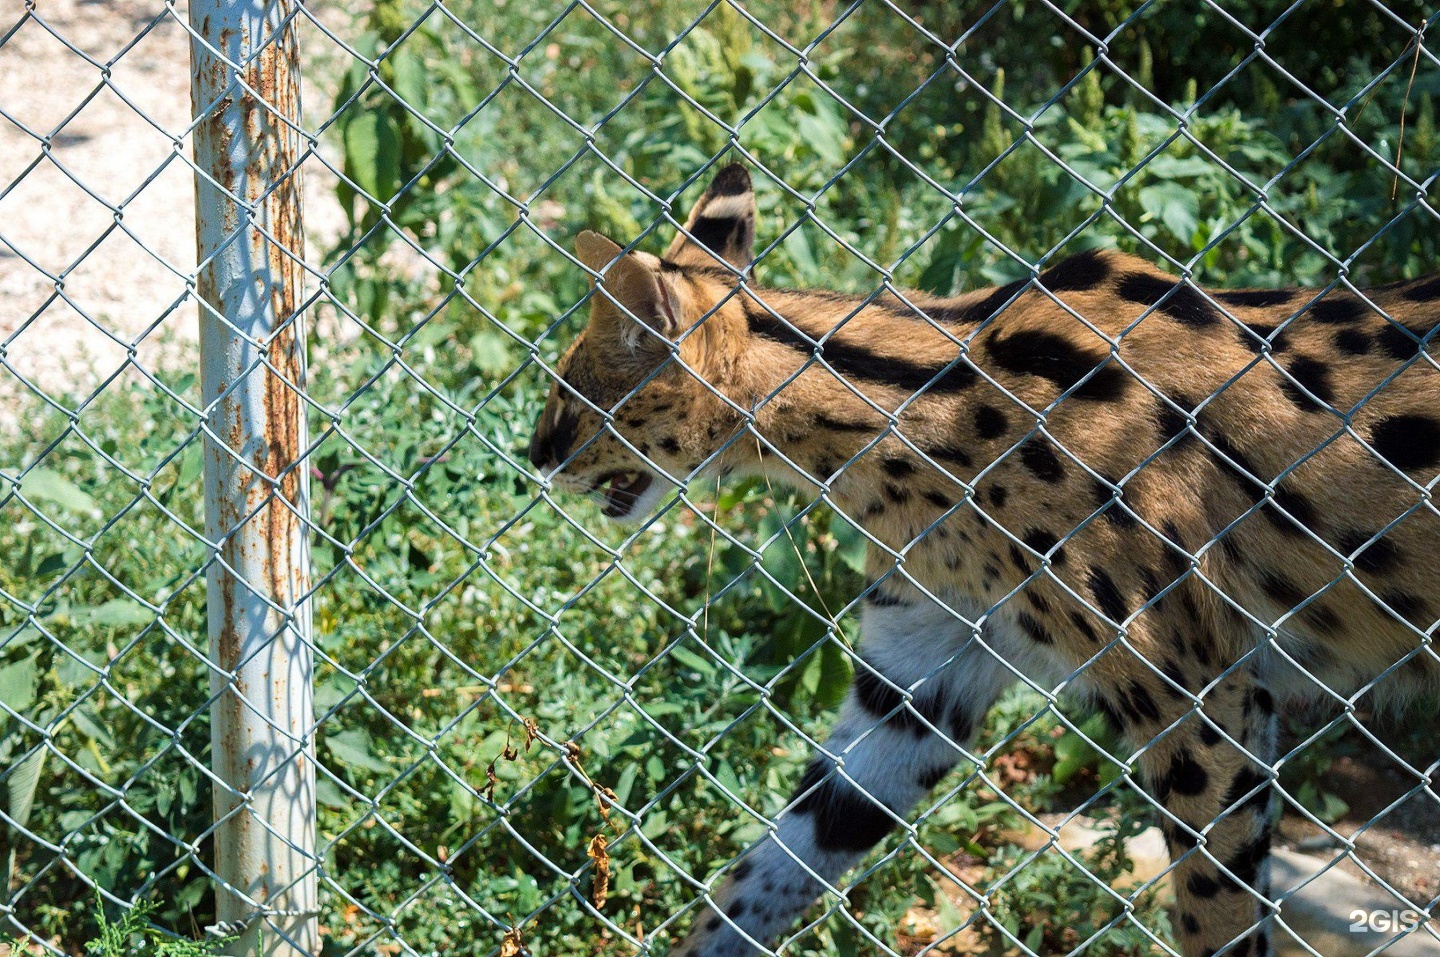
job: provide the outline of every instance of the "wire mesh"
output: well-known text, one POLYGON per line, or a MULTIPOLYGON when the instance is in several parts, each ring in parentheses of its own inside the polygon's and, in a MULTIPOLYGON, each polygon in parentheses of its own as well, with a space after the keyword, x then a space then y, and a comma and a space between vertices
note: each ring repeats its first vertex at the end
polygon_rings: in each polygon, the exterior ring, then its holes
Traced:
MULTIPOLYGON (((864 785, 845 762, 901 721, 944 739, 961 764, 913 809, 882 810, 894 832, 860 866, 833 880, 789 853, 826 891, 771 947, 783 953, 1190 953, 1163 916, 1178 860, 1130 870, 1105 853, 1156 820, 1204 860, 1215 821, 1183 821, 1142 784, 1138 769, 1178 726, 1133 749, 1068 695, 1107 650, 1132 649, 1125 625, 1053 572, 1104 521, 1139 523, 1215 593, 1201 563, 1247 517, 1277 508, 1341 566, 1333 580, 1271 613, 1229 601, 1264 641, 1206 688, 1190 688, 1152 661, 1149 670, 1195 708, 1341 585, 1391 607, 1395 600, 1355 574, 1368 550, 1407 520, 1436 518, 1432 483, 1413 479, 1414 505, 1337 547, 1288 510, 1283 482, 1336 442, 1370 443, 1348 413, 1276 357, 1305 308, 1248 331, 1256 356, 1334 418, 1334 434, 1274 476, 1256 473, 1196 425, 1239 377, 1185 403, 1146 380, 1125 353, 1125 339, 1183 297, 1199 298, 1241 329, 1239 311, 1216 288, 1295 285, 1348 294, 1433 270, 1436 235, 1433 12, 1417 4, 1023 4, 648 4, 379 1, 360 11, 300 0, 275 6, 301 45, 305 101, 299 162, 309 243, 303 261, 311 378, 284 384, 308 417, 309 441, 298 461, 314 490, 305 526, 313 558, 315 722, 287 759, 315 762, 322 953, 662 953, 707 920, 737 925, 714 892, 807 798, 795 789, 811 752, 829 758, 826 781, 864 785), (805 472, 755 421, 806 370, 826 367, 880 422, 857 453, 810 477, 815 495, 676 474, 653 517, 621 529, 527 460, 526 447, 548 389, 590 402, 561 379, 561 355, 607 287, 571 248, 581 227, 599 229, 627 249, 661 249, 712 176, 734 159, 753 173, 761 216, 754 268, 768 287, 821 286, 853 293, 849 314, 813 338, 738 269, 729 299, 752 298, 809 353, 785 384, 748 406, 706 384, 745 424, 706 464, 742 444, 805 472), (1099 366, 1038 407, 1006 388, 932 312, 935 296, 1006 283, 990 314, 1035 291, 1107 343, 1111 363, 1180 419, 1182 428, 1117 476, 1076 454, 1046 422, 1101 374, 1099 366), (985 510, 984 478, 1040 440, 1106 492, 1073 531, 1043 544, 997 522, 1029 577, 986 607, 935 593, 905 562, 952 515, 985 510), (1125 498, 1126 484, 1192 437, 1251 481, 1259 499, 1211 541, 1184 547, 1125 498), (980 375, 1036 426, 972 476, 924 448, 898 422, 957 369, 980 375), (836 482, 889 440, 961 490, 907 545, 884 541, 833 495, 836 482), (864 308, 903 310, 954 349, 953 358, 893 408, 874 401, 833 348, 864 308), (1182 281, 1114 336, 1043 285, 1047 268, 1097 244, 1138 252, 1182 281), (983 626, 1045 581, 1115 637, 1077 670, 1042 677, 1004 655, 983 626), (862 608, 903 585, 945 606, 935 625, 967 635, 901 683, 859 656, 862 608), (962 666, 1025 690, 1001 701, 972 742, 923 707, 927 692, 962 666), (854 678, 895 704, 848 738, 826 744, 830 715, 854 678), (1345 63, 1327 62, 1322 46, 1345 41, 1345 63)), ((194 356, 198 269, 190 244, 194 175, 187 51, 196 38, 183 3, 136 0, 90 9, 30 0, 0 27, 0 292, 8 299, 0 363, 10 414, 1 421, 8 564, 0 580, 7 930, 37 952, 77 952, 98 908, 161 901, 151 920, 162 934, 217 936, 240 928, 215 923, 213 787, 236 794, 211 769, 212 676, 204 632, 205 577, 217 560, 200 511, 201 446, 207 432, 239 455, 251 439, 214 435, 194 356)), ((1412 660, 1435 659, 1433 598, 1410 653, 1353 691, 1331 692, 1307 661, 1290 660, 1330 705, 1268 757, 1222 727, 1219 734, 1267 770, 1241 802, 1272 786, 1292 831, 1325 848, 1315 868, 1269 894, 1275 943, 1325 954, 1296 916, 1344 870, 1376 886, 1352 952, 1433 943, 1440 837, 1433 739, 1414 741, 1364 721, 1368 693, 1412 660), (1371 803, 1344 812, 1331 764, 1351 768, 1371 803), (1399 868, 1373 839, 1401 832, 1420 866, 1399 868)), ((654 465, 624 421, 644 382, 612 405, 589 405, 611 439, 654 465)), ((1432 334, 1396 326, 1425 368, 1434 369, 1432 334)))

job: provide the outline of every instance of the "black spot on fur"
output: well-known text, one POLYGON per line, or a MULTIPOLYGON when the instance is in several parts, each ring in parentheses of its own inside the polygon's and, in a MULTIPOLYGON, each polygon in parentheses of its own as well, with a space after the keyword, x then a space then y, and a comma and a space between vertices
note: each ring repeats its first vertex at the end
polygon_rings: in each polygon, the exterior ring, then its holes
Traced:
POLYGON ((974 726, 973 718, 963 704, 958 704, 950 709, 948 716, 948 725, 952 743, 964 745, 973 734, 974 726))
POLYGON ((940 464, 953 463, 967 469, 971 467, 972 461, 970 456, 965 450, 949 446, 927 447, 922 450, 931 457, 941 462, 940 464))
POLYGON ((826 780, 795 808, 795 813, 813 816, 816 845, 824 852, 863 852, 879 842, 895 825, 894 819, 874 801, 841 777, 835 776, 826 780))
POLYGON ((830 431, 874 433, 880 431, 881 425, 862 422, 853 422, 836 419, 824 413, 817 413, 813 420, 816 427, 830 431))
POLYGON ((1258 467, 1248 455, 1234 445, 1223 435, 1206 435, 1215 448, 1224 458, 1215 458, 1216 464, 1225 472, 1234 473, 1237 467, 1246 474, 1237 476, 1244 487, 1253 488, 1256 481, 1268 482, 1274 477, 1258 467), (1234 463, 1233 467, 1226 459, 1234 463))
POLYGON ((1184 932, 1193 935, 1200 933, 1200 927, 1197 919, 1193 914, 1185 913, 1180 916, 1184 932))
POLYGON ((1162 530, 1167 541, 1163 546, 1163 557, 1167 568, 1170 572, 1173 580, 1178 578, 1191 568, 1188 546, 1173 521, 1168 520, 1162 525, 1162 530))
POLYGON ((1257 880, 1260 867, 1269 855, 1271 839, 1268 830, 1252 841, 1240 847, 1225 865, 1235 879, 1246 885, 1253 886, 1257 880))
POLYGON ((1370 307, 1356 297, 1345 295, 1334 295, 1322 300, 1311 307, 1308 312, 1316 321, 1326 324, 1352 324, 1366 317, 1370 311, 1370 307))
POLYGON ((754 864, 752 859, 747 859, 740 862, 730 870, 729 875, 732 880, 738 882, 745 880, 753 870, 754 864))
POLYGON ((726 909, 726 914, 732 921, 737 920, 744 915, 747 905, 744 899, 733 901, 726 909))
POLYGON ((1338 330, 1334 337, 1334 344, 1339 351, 1348 355, 1359 356, 1369 354, 1375 342, 1370 335, 1358 329, 1352 328, 1338 330))
POLYGON ((1133 722, 1139 722, 1143 720, 1153 721, 1158 720, 1160 712, 1150 692, 1142 685, 1132 680, 1129 684, 1126 692, 1120 699, 1121 706, 1133 722))
POLYGON ((1202 633, 1196 633, 1189 645, 1191 654, 1202 667, 1211 665, 1213 660, 1208 636, 1202 633))
POLYGON ((665 436, 657 442, 662 451, 673 455, 679 453, 680 447, 677 439, 671 436, 665 436))
POLYGON ((1430 624, 1429 616, 1424 614, 1426 606, 1425 600, 1416 594, 1394 591, 1381 593, 1380 598, 1391 610, 1410 623, 1421 627, 1430 624))
POLYGON ((1183 752, 1174 756, 1165 776, 1170 790, 1182 796, 1196 796, 1202 794, 1208 786, 1209 776, 1203 766, 1188 753, 1183 752))
POLYGON ((1433 468, 1440 460, 1440 420, 1428 416, 1404 414, 1383 418, 1371 427, 1370 443, 1375 450, 1395 467, 1407 472, 1433 468))
POLYGON ((1390 357, 1399 360, 1405 360, 1416 356, 1420 347, 1416 340, 1407 331, 1400 327, 1387 322, 1376 336, 1376 340, 1385 354, 1390 357))
POLYGON ((1308 356, 1299 356, 1289 363, 1286 369, 1293 380, 1287 378, 1281 382, 1281 387, 1290 401, 1303 411, 1317 411, 1316 399, 1329 405, 1333 403, 1334 391, 1330 378, 1330 368, 1324 363, 1308 356), (1300 386, 1309 391, 1314 398, 1307 396, 1300 386))
POLYGON ((848 379, 857 379, 914 393, 923 389, 930 394, 954 393, 969 388, 976 380, 976 373, 962 361, 950 362, 940 361, 932 365, 921 365, 897 357, 882 355, 838 337, 828 338, 821 346, 814 343, 791 324, 778 319, 756 303, 746 299, 745 310, 751 334, 782 344, 806 356, 818 355, 838 374, 848 379))
POLYGON ((1011 562, 1021 574, 1028 575, 1031 573, 1027 556, 1013 542, 1008 544, 1008 551, 1011 562))
POLYGON ((1160 826, 1172 858, 1179 858, 1185 851, 1194 846, 1194 841, 1182 828, 1177 822, 1165 818, 1160 826))
POLYGON ((1088 576, 1089 587, 1097 605, 1102 612, 1115 623, 1123 622, 1128 616, 1124 599, 1113 580, 1104 569, 1096 567, 1091 569, 1088 576))
POLYGON ((865 601, 875 607, 891 607, 903 605, 906 603, 897 597, 886 593, 878 587, 874 587, 866 593, 865 601))
POLYGON ((953 501, 948 497, 942 493, 933 490, 923 493, 923 497, 932 504, 943 511, 947 511, 953 507, 953 501))
MULTIPOLYGON (((1276 328, 1276 324, 1250 323, 1242 323, 1246 331, 1240 332, 1240 341, 1243 346, 1255 354, 1261 354, 1264 350, 1264 343, 1260 340, 1268 340, 1276 328)), ((1283 337, 1270 343, 1270 350, 1272 354, 1281 351, 1281 344, 1283 337)))
POLYGON ((910 493, 908 489, 887 482, 884 484, 883 489, 888 499, 897 506, 906 504, 910 498, 910 493))
POLYGON ((887 726, 897 731, 905 731, 922 736, 927 730, 910 709, 903 707, 904 697, 897 689, 870 668, 862 665, 857 667, 853 685, 857 703, 868 713, 878 719, 884 720, 887 726))
POLYGON ((1176 698, 1185 698, 1185 691, 1192 691, 1190 678, 1176 661, 1166 659, 1161 672, 1168 678, 1170 683, 1166 684, 1165 689, 1167 693, 1176 698))
MULTIPOLYGON (((1397 548, 1389 541, 1381 537, 1353 558, 1354 565, 1360 571, 1372 574, 1379 574, 1394 568, 1401 562, 1401 556, 1397 548)), ((1373 536, 1362 532, 1350 532, 1341 536, 1338 549, 1347 556, 1352 555, 1373 536)))
POLYGON ((1293 583, 1270 572, 1265 572, 1260 577, 1261 586, 1268 596, 1285 609, 1293 609, 1308 598, 1309 594, 1293 583))
POLYGON ((1103 252, 1096 250, 1091 250, 1067 258, 1039 275, 1039 282, 1044 288, 1052 292, 1091 290, 1103 283, 1108 277, 1111 270, 1110 265, 1103 252))
POLYGON ((917 466, 911 461, 905 458, 889 457, 882 460, 882 467, 886 474, 894 478, 904 478, 914 475, 917 471, 917 466))
POLYGON ((1007 490, 1004 486, 994 485, 987 491, 987 499, 992 507, 1003 507, 1008 496, 1007 490))
POLYGON ((1006 337, 996 334, 991 336, 985 347, 988 354, 1000 368, 1019 375, 1026 374, 1048 379, 1064 392, 1090 375, 1071 395, 1075 398, 1103 401, 1112 401, 1122 396, 1129 382, 1129 377, 1120 366, 1111 363, 1097 369, 1108 357, 1106 353, 1086 352, 1066 337, 1047 332, 1032 330, 1019 330, 1006 337))
POLYGON ((967 305, 942 305, 926 309, 931 318, 938 322, 947 323, 966 323, 983 322, 1007 305, 1012 299, 1029 285, 1029 279, 1021 279, 997 288, 980 299, 967 305))
POLYGON ((1318 601, 1308 606, 1302 614, 1302 618, 1319 632, 1326 634, 1337 634, 1341 628, 1341 620, 1338 614, 1330 608, 1318 601))
POLYGON ((1212 747, 1220 743, 1222 737, 1217 729, 1212 725, 1208 723, 1202 723, 1198 734, 1201 741, 1205 746, 1212 747))
POLYGON ((921 773, 917 778, 917 784, 923 789, 927 791, 931 790, 945 777, 949 770, 948 766, 938 766, 927 770, 921 773))
POLYGON ((1054 638, 1040 621, 1027 613, 1022 612, 1017 615, 1017 624, 1032 640, 1039 644, 1046 645, 1054 645, 1054 638))
POLYGON ((1137 525, 1137 519, 1118 501, 1119 493, 1106 482, 1099 479, 1093 479, 1093 490, 1096 508, 1105 508, 1101 516, 1118 528, 1131 528, 1137 525))
POLYGON ((1166 403, 1161 401, 1157 409, 1157 423, 1159 430, 1159 436, 1162 443, 1183 432, 1188 428, 1189 423, 1187 417, 1166 403))
POLYGON ((1080 611, 1072 611, 1070 616, 1072 622, 1078 631, 1089 641, 1093 643, 1098 643, 1099 637, 1091 625, 1080 611))
POLYGON ((1157 306, 1157 311, 1184 325, 1199 327, 1212 325, 1221 320, 1221 316, 1199 291, 1194 288, 1167 277, 1141 273, 1134 273, 1122 278, 1117 289, 1122 298, 1148 306, 1157 306))
POLYGON ((1215 298, 1224 304, 1244 307, 1259 308, 1280 305, 1291 301, 1295 296, 1295 290, 1275 289, 1257 289, 1253 290, 1237 290, 1217 293, 1215 298))
POLYGON ((1314 528, 1318 521, 1315 508, 1310 501, 1291 487, 1288 479, 1278 484, 1275 489, 1272 501, 1291 517, 1288 518, 1271 509, 1266 509, 1264 514, 1277 529, 1288 534, 1303 535, 1291 519, 1308 528, 1314 528))
POLYGON ((1019 453, 1022 464, 1037 478, 1044 482, 1054 484, 1062 481, 1066 471, 1059 457, 1046 439, 1040 436, 1034 436, 1021 446, 1019 453))
POLYGON ((1405 289, 1402 295, 1404 299, 1414 302, 1428 302, 1440 297, 1440 276, 1436 276, 1405 289))
MULTIPOLYGON (((1046 554, 1058 544, 1058 539, 1051 533, 1042 529, 1032 529, 1027 531, 1022 539, 1027 546, 1042 555, 1046 554)), ((1051 557, 1052 564, 1057 567, 1064 564, 1065 555, 1063 547, 1051 557)))
POLYGON ((981 405, 976 411, 974 419, 975 428, 978 436, 982 439, 988 440, 1000 437, 1006 432, 1009 426, 1008 419, 1002 411, 990 405, 981 405))
POLYGON ((1192 895, 1199 898, 1211 898, 1217 895, 1220 889, 1220 883, 1212 878, 1198 873, 1190 875, 1187 881, 1187 887, 1192 895))
POLYGON ((1258 687, 1252 691, 1252 699, 1256 708, 1264 714, 1273 714, 1275 710, 1275 703, 1272 695, 1266 688, 1258 687))
POLYGON ((1228 809, 1243 801, 1237 810, 1247 810, 1262 814, 1266 812, 1269 800, 1268 778, 1252 767, 1247 766, 1237 773, 1226 793, 1222 803, 1224 808, 1228 809))

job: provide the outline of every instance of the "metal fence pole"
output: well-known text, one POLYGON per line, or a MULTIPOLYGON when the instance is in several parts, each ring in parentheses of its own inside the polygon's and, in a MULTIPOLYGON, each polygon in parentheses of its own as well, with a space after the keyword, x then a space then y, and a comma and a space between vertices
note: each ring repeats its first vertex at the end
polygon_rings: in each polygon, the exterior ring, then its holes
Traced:
POLYGON ((206 536, 217 546, 208 573, 208 613, 213 692, 212 725, 219 921, 240 937, 231 952, 288 956, 318 953, 311 638, 307 594, 310 578, 305 529, 309 490, 300 457, 306 443, 304 404, 304 338, 300 319, 303 243, 296 161, 299 154, 299 73, 292 0, 192 0, 190 7, 199 272, 201 385, 209 405, 205 449, 206 536))

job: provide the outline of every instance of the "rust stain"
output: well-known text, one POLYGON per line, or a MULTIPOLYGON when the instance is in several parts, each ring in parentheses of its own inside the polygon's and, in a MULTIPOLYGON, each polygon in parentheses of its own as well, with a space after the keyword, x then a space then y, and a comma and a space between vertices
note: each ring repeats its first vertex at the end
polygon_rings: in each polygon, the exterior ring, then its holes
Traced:
MULTIPOLYGON (((220 30, 218 48, 245 68, 238 78, 224 60, 197 49, 195 110, 205 112, 195 131, 195 155, 216 160, 208 170, 217 185, 241 201, 237 204, 210 186, 208 200, 220 204, 223 236, 210 235, 212 244, 240 230, 247 275, 216 275, 222 264, 214 261, 201 271, 197 290, 212 309, 262 340, 268 367, 247 372, 252 363, 238 343, 224 363, 227 381, 214 386, 219 393, 245 375, 261 378, 244 384, 216 407, 218 434, 253 470, 220 456, 230 498, 243 496, 258 536, 241 531, 227 544, 227 560, 234 568, 247 566, 246 557, 261 560, 269 580, 252 582, 283 607, 309 586, 293 580, 290 558, 301 530, 291 510, 270 497, 277 495, 292 507, 299 505, 302 404, 296 390, 303 387, 303 343, 297 340, 295 317, 305 276, 297 260, 303 253, 303 233, 299 212, 299 185, 293 167, 299 155, 299 137, 281 118, 299 116, 298 46, 293 28, 252 52, 230 26, 220 30), (239 416, 247 392, 257 392, 263 408, 264 435, 247 434, 239 416), (270 332, 253 324, 254 315, 225 315, 243 303, 242 309, 266 309, 275 326, 270 332), (247 538, 261 554, 244 555, 247 538), (238 154, 245 158, 243 168, 226 161, 238 154), (264 232, 251 224, 252 218, 264 225, 264 232)), ((242 518, 236 507, 217 517, 228 531, 242 518)), ((227 609, 233 609, 233 587, 226 599, 227 609)), ((205 236, 199 246, 206 256, 205 236)))

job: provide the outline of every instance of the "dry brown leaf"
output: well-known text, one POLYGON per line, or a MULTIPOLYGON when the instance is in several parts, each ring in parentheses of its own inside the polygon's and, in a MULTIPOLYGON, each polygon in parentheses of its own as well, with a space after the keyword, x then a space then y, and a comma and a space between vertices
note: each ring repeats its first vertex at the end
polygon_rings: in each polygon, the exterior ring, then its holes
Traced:
POLYGON ((596 834, 592 840, 586 855, 595 862, 595 873, 592 891, 592 902, 597 909, 603 909, 608 896, 610 873, 610 859, 608 853, 608 842, 603 834, 596 834))
POLYGON ((521 957, 529 953, 525 948, 518 928, 512 927, 505 932, 500 946, 499 957, 521 957))

